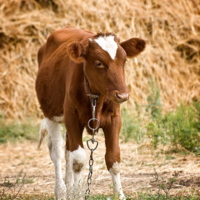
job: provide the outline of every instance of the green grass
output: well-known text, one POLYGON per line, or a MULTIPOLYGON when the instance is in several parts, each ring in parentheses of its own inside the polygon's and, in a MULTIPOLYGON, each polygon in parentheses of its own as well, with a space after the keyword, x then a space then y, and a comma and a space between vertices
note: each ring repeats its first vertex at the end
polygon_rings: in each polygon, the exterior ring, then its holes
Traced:
POLYGON ((27 121, 23 123, 16 121, 10 121, 6 120, 2 117, 0 117, 0 143, 4 143, 8 141, 12 142, 26 140, 37 141, 38 135, 39 127, 36 123, 29 121, 27 121))

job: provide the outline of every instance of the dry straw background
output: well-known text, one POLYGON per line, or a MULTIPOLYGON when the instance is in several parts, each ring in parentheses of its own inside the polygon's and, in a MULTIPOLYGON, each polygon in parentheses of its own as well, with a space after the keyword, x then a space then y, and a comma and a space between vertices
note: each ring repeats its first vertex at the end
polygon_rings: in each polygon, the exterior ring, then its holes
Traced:
POLYGON ((131 37, 141 37, 147 41, 147 49, 135 60, 129 60, 126 67, 126 77, 131 96, 129 104, 134 106, 136 101, 142 104, 146 104, 148 90, 151 77, 155 78, 156 83, 160 86, 162 101, 165 110, 173 109, 181 101, 187 103, 193 100, 200 99, 200 0, 194 0, 108 0, 21 0, 0 0, 0 113, 9 118, 41 117, 42 115, 39 109, 34 88, 37 69, 37 52, 39 48, 46 40, 52 31, 62 28, 69 24, 76 27, 97 32, 113 32, 119 35, 122 41, 131 37))

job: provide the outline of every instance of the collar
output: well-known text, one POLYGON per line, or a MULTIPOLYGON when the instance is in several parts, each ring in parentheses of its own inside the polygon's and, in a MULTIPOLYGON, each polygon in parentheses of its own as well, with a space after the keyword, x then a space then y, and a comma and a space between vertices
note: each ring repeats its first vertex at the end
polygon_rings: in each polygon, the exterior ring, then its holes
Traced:
POLYGON ((91 89, 87 78, 85 72, 85 64, 83 61, 83 66, 84 78, 88 87, 88 88, 90 92, 90 93, 86 95, 88 96, 92 99, 98 99, 100 95, 101 94, 97 94, 93 93, 91 89))

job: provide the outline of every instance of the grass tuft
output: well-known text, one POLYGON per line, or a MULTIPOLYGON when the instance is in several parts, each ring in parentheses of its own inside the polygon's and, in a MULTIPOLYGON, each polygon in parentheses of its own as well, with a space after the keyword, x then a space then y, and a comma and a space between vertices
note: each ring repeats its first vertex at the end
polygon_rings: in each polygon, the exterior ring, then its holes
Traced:
POLYGON ((5 121, 3 117, 0 117, 0 143, 4 143, 8 141, 12 142, 25 140, 36 141, 37 141, 38 135, 39 126, 35 123, 31 123, 28 121, 24 123, 20 122, 13 121, 9 122, 5 121))

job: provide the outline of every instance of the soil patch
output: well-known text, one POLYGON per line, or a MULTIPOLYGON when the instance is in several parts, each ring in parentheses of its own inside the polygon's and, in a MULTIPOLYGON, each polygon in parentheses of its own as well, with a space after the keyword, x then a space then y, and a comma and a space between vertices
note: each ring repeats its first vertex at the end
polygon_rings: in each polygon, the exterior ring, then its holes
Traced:
MULTIPOLYGON (((192 189, 195 193, 199 193, 200 189, 200 158, 193 155, 186 155, 174 154, 169 156, 165 154, 156 154, 149 150, 148 145, 140 147, 133 142, 120 143, 121 151, 121 179, 124 192, 127 195, 133 195, 140 191, 145 191, 150 190, 154 193, 158 192, 160 182, 167 183, 170 177, 174 177, 176 181, 170 191, 170 195, 176 195, 181 193, 186 194, 191 194, 192 189), (159 178, 159 182, 155 180, 159 178)), ((19 173, 23 170, 22 174, 26 174, 26 177, 29 181, 25 184, 20 192, 28 194, 37 193, 39 194, 44 193, 53 194, 54 188, 54 168, 49 156, 47 145, 42 145, 41 149, 37 151, 37 143, 33 143, 26 141, 26 142, 13 144, 7 143, 0 146, 0 190, 4 187, 6 187, 5 183, 5 179, 11 183, 9 184, 14 184, 19 173)), ((112 194, 112 182, 111 177, 106 168, 104 158, 105 152, 104 137, 100 135, 96 136, 96 138, 99 142, 99 147, 94 153, 94 157, 95 161, 94 164, 93 181, 91 187, 91 194, 112 194)), ((86 183, 88 171, 88 165, 84 173, 84 182, 86 183)), ((64 175, 65 171, 64 158, 62 168, 64 175)), ((86 149, 89 159, 89 152, 87 148, 86 149)))

